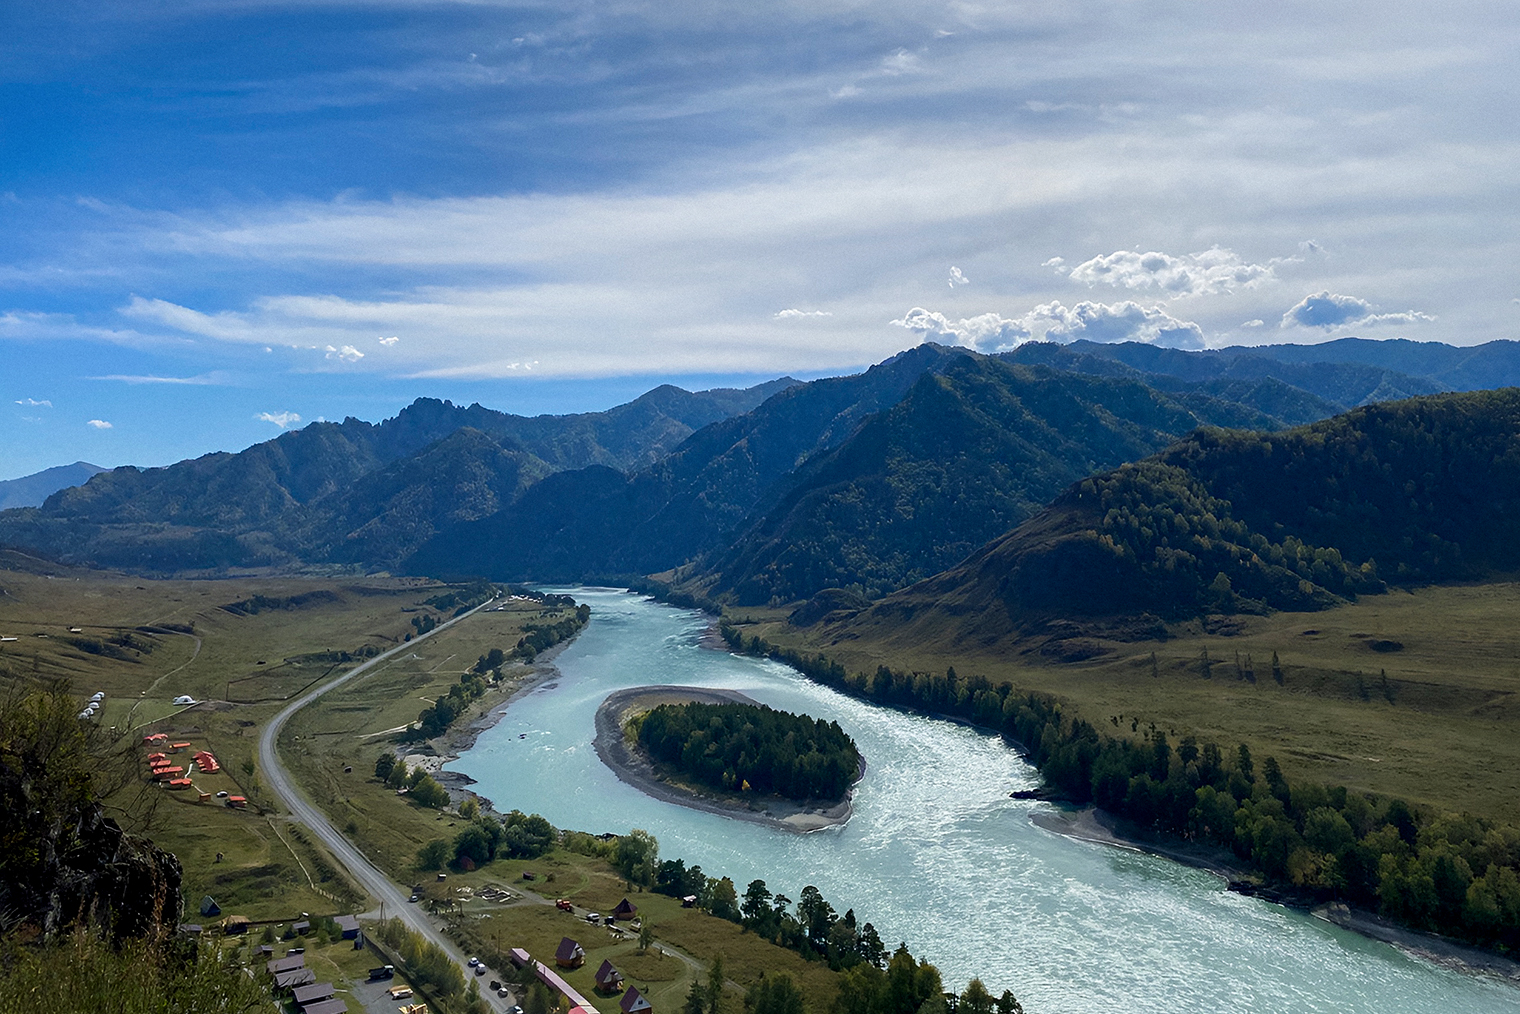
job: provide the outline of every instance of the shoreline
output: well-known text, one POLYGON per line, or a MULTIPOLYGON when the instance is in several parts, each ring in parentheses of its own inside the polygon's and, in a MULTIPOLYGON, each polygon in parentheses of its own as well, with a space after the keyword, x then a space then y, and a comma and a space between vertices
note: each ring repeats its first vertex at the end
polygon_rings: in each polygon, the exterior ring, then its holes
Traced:
POLYGON ((752 804, 697 792, 667 781, 656 772, 650 762, 627 749, 623 733, 625 718, 631 711, 648 709, 659 704, 690 702, 759 704, 739 691, 671 685, 654 685, 621 690, 610 694, 596 710, 594 746, 599 758, 620 780, 652 798, 706 812, 799 833, 808 833, 844 825, 853 813, 853 786, 842 802, 828 807, 811 807, 773 797, 752 804))
MULTIPOLYGON (((1410 956, 1455 971, 1498 979, 1511 986, 1520 987, 1520 962, 1438 935, 1402 927, 1373 913, 1349 907, 1338 901, 1302 909, 1313 917, 1359 935, 1388 944, 1410 956)), ((1073 839, 1156 856, 1212 873, 1226 881, 1227 889, 1250 895, 1247 871, 1232 862, 1233 854, 1205 846, 1169 846, 1138 834, 1127 833, 1120 819, 1094 806, 1081 809, 1036 810, 1029 813, 1030 822, 1043 829, 1073 839)), ((1300 909, 1268 895, 1262 899, 1300 909)))
POLYGON ((440 736, 417 745, 418 749, 402 756, 409 764, 420 763, 450 794, 456 804, 464 797, 474 798, 483 812, 499 814, 492 801, 471 789, 476 780, 461 772, 442 770, 445 764, 458 760, 462 754, 472 748, 481 735, 499 723, 514 702, 557 679, 561 675, 553 659, 580 636, 578 632, 571 637, 540 652, 533 662, 524 664, 525 672, 520 682, 510 688, 494 688, 481 697, 440 736))

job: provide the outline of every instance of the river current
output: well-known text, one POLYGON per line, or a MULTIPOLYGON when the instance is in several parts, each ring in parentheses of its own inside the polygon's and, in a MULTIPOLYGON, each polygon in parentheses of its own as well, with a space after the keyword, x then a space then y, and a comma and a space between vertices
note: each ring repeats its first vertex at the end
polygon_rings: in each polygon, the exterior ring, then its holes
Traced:
POLYGON ((960 725, 875 707, 810 682, 788 666, 699 647, 708 618, 617 590, 576 588, 567 590, 592 607, 592 622, 556 659, 561 676, 514 703, 451 768, 469 775, 497 808, 541 813, 557 826, 595 832, 645 828, 659 839, 661 858, 683 858, 711 876, 730 876, 740 893, 756 877, 795 900, 805 885, 815 885, 840 913, 850 907, 892 947, 900 940, 941 969, 948 989, 979 975, 995 995, 1010 988, 1031 1014, 1368 1012, 1520 1012, 1520 989, 1443 969, 1303 914, 1228 892, 1216 876, 1148 855, 1069 839, 1033 826, 1028 815, 1047 804, 1009 799, 1010 790, 1037 786, 1038 774, 998 739, 960 725), (801 835, 654 800, 617 779, 599 760, 592 745, 594 712, 609 692, 652 683, 732 688, 773 707, 838 721, 866 756, 868 769, 854 796, 854 815, 843 827, 801 835))

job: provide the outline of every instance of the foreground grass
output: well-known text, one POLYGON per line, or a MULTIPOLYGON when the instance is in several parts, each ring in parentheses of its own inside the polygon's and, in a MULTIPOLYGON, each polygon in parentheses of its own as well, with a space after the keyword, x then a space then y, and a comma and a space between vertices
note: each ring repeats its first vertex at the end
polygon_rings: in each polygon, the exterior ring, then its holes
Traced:
POLYGON ((1177 625, 1168 640, 1127 643, 1093 638, 1083 640, 1097 655, 1084 661, 1060 662, 1040 653, 1049 643, 1041 635, 993 645, 947 643, 929 630, 900 626, 795 629, 777 611, 739 610, 743 632, 787 647, 825 654, 853 671, 873 672, 879 666, 942 673, 952 665, 961 676, 977 675, 1058 696, 1111 734, 1158 727, 1174 738, 1189 734, 1226 744, 1246 742, 1258 756, 1275 755, 1291 778, 1337 784, 1520 824, 1520 584, 1508 583, 1434 587, 1375 596, 1326 612, 1230 618, 1226 623, 1177 625), (1274 651, 1283 680, 1273 677, 1274 651))

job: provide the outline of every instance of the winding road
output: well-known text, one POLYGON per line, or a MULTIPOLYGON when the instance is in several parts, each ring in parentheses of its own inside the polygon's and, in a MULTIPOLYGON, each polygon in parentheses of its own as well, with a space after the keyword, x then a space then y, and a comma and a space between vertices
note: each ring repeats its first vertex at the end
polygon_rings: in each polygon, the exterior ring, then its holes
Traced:
MULTIPOLYGON (((474 978, 463 954, 446 934, 417 905, 408 903, 408 896, 331 824, 325 815, 302 795, 278 757, 277 742, 281 730, 292 716, 318 698, 351 682, 397 654, 411 649, 432 635, 447 629, 493 603, 493 598, 373 658, 288 704, 265 725, 259 737, 258 756, 266 787, 289 812, 292 818, 303 824, 318 837, 359 885, 379 903, 382 911, 397 916, 425 938, 439 946, 459 964, 467 982, 474 978)), ((497 1011, 506 1011, 510 1003, 483 988, 480 995, 497 1011)))

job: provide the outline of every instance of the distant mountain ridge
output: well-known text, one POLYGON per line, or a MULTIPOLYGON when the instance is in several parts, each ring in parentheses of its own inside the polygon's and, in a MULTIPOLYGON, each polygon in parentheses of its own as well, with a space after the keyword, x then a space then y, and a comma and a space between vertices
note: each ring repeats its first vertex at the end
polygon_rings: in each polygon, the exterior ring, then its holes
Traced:
POLYGON ((106 469, 83 461, 77 461, 72 464, 52 467, 36 473, 14 479, 0 481, 0 510, 15 508, 40 506, 50 496, 60 490, 81 484, 106 469))
POLYGON ((34 550, 64 561, 161 571, 340 562, 387 568, 445 524, 494 512, 534 482, 557 470, 608 461, 624 467, 659 458, 699 428, 753 406, 796 382, 784 377, 744 391, 726 389, 692 393, 665 385, 608 412, 527 418, 425 397, 378 425, 349 417, 341 423, 315 423, 236 453, 217 452, 162 468, 123 467, 102 473, 83 486, 58 491, 39 507, 0 513, 0 543, 34 550), (400 467, 412 485, 404 489, 385 476, 400 467))
MULTIPOLYGON (((1192 353, 1137 344, 1031 343, 997 357, 927 343, 858 373, 803 383, 784 378, 748 389, 688 392, 666 385, 606 412, 530 418, 421 398, 389 420, 313 424, 234 454, 215 454, 157 469, 119 468, 50 495, 42 505, 0 512, 0 542, 65 562, 155 572, 319 565, 540 581, 602 580, 671 571, 686 587, 736 603, 794 602, 833 590, 846 601, 867 601, 948 569, 1061 498, 1078 480, 1157 453, 1201 426, 1270 432, 1322 420, 1360 405, 1520 374, 1520 342, 1495 342, 1473 348, 1346 339, 1317 346, 1272 346, 1192 353)), ((1194 475, 1179 483, 1148 466, 1123 481, 1105 478, 1108 494, 1141 505, 1147 488, 1165 489, 1177 517, 1221 509, 1223 529, 1245 524, 1243 554, 1256 534, 1278 547, 1287 536, 1326 550, 1340 544, 1262 531, 1246 504, 1194 475)), ((1361 578, 1350 572, 1313 581, 1309 596, 1355 594, 1361 578)), ((1277 602, 1292 589, 1240 593, 1239 601, 1277 602)), ((1446 572, 1411 557, 1408 574, 1446 572)))

